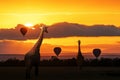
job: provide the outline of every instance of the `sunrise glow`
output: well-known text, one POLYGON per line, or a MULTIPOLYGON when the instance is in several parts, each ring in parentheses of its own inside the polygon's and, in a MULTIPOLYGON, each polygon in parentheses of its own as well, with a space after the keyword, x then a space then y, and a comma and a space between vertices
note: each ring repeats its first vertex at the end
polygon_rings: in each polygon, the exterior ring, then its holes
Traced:
POLYGON ((32 27, 34 25, 31 23, 25 23, 25 26, 28 27, 32 27))
POLYGON ((120 18, 120 5, 119 7, 120 1, 118 0, 81 0, 56 0, 58 1, 52 0, 19 0, 21 1, 15 0, 2 0, 0 4, 1 9, 0 10, 0 28, 13 28, 16 24, 28 22, 28 21, 33 23, 36 24, 43 23, 49 25, 59 22, 63 22, 64 21, 83 24, 89 25, 100 24, 110 24, 118 26, 120 26, 120 22, 119 24, 120 18), (9 4, 10 3, 12 4, 9 4))
POLYGON ((35 29, 33 24, 31 23, 26 23, 24 24, 25 26, 26 27, 30 29, 34 29, 33 30, 35 29))
MULTIPOLYGON (((0 4, 1 9, 0 10, 0 33, 1 31, 0 38, 0 45, 4 45, 5 46, 0 46, 1 50, 1 53, 11 54, 14 53, 25 54, 35 43, 37 41, 40 30, 36 30, 39 28, 37 27, 33 27, 37 24, 43 23, 44 24, 50 26, 60 22, 67 22, 77 24, 90 26, 95 25, 113 25, 118 28, 119 28, 120 24, 120 1, 118 0, 2 0, 0 4), (17 27, 15 26, 19 24, 22 24, 28 28, 28 30, 25 37, 21 36, 21 34, 18 29, 21 27, 17 27), (22 45, 23 46, 25 47, 23 49, 22 45), (12 36, 10 35, 14 35, 14 37, 12 36)), ((73 36, 69 36, 65 37, 64 35, 64 31, 65 30, 61 31, 62 37, 58 37, 44 38, 43 43, 41 50, 41 52, 46 54, 41 54, 44 55, 53 55, 53 51, 52 51, 54 47, 59 46, 63 48, 63 53, 76 53, 77 51, 77 40, 81 40, 82 41, 81 45, 83 54, 84 53, 91 53, 94 48, 97 47, 101 48, 103 51, 103 53, 120 53, 119 48, 120 44, 120 37, 118 36, 113 36, 111 32, 113 28, 112 28, 110 32, 108 30, 109 35, 111 33, 112 37, 111 36, 89 37, 83 36, 85 37, 77 36, 78 35, 73 36)), ((76 32, 71 32, 75 29, 71 29, 72 31, 65 34, 74 33, 78 33, 76 32)), ((59 28, 54 26, 52 27, 56 29, 53 31, 57 31, 55 30, 59 28)), ((58 25, 60 28, 64 26, 58 25)), ((95 29, 90 30, 95 32, 95 29)), ((54 34, 54 36, 60 36, 55 34, 54 34)), ((71 27, 74 27, 78 25, 75 25, 71 27)), ((48 32, 48 34, 54 32, 48 32)))
POLYGON ((120 0, 0 0, 0 80, 116 80, 120 79, 120 0))

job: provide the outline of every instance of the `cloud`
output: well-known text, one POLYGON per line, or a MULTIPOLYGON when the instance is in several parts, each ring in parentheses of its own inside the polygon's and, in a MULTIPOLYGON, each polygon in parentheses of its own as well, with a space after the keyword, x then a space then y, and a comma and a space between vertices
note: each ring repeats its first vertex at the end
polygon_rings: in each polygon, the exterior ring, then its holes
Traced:
POLYGON ((27 52, 33 45, 32 43, 24 43, 23 41, 11 40, 1 40, 0 43, 0 50, 1 48, 0 52, 1 54, 5 53, 3 54, 21 54, 22 52, 22 54, 27 52))
POLYGON ((50 26, 49 30, 48 28, 49 34, 46 34, 46 37, 61 37, 76 36, 120 36, 120 28, 117 27, 113 25, 97 25, 89 26, 77 24, 64 22, 62 23, 58 23, 50 26))
POLYGON ((0 29, 0 40, 7 40, 5 39, 10 40, 21 40, 32 39, 36 39, 38 36, 40 32, 40 29, 37 24, 36 26, 35 24, 34 28, 36 29, 32 30, 34 29, 29 29, 25 36, 22 35, 20 31, 21 27, 26 27, 24 25, 20 24, 18 24, 15 28, 9 29, 0 29))
MULTIPOLYGON (((63 37, 78 36, 120 36, 120 28, 113 25, 96 25, 90 26, 78 24, 73 23, 61 22, 62 23, 58 23, 48 26, 49 27, 48 29, 49 33, 44 35, 46 36, 44 37, 49 38, 56 38, 63 37)), ((11 40, 21 40, 32 39, 36 39, 38 36, 40 32, 40 29, 38 25, 33 26, 36 28, 34 30, 30 29, 28 31, 25 37, 24 38, 20 32, 20 28, 24 26, 25 25, 19 24, 14 28, 16 29, 0 29, 0 40, 6 39, 11 40)))

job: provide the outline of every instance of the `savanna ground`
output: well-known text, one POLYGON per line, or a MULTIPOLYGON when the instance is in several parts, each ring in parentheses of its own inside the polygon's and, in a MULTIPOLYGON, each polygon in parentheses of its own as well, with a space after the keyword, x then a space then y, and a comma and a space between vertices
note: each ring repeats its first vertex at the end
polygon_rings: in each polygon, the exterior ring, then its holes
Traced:
MULTIPOLYGON (((39 67, 39 80, 120 80, 120 67, 83 67, 82 70, 78 71, 78 68, 76 67, 39 67)), ((0 67, 0 80, 25 80, 25 67, 0 67)), ((31 76, 31 80, 35 80, 34 71, 32 68, 31 76)))

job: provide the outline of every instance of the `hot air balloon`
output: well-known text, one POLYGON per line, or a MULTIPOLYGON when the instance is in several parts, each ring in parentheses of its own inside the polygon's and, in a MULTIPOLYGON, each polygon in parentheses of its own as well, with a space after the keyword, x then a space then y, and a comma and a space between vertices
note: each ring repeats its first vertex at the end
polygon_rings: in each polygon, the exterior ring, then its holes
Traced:
POLYGON ((54 51, 57 56, 59 56, 60 52, 61 52, 61 48, 60 47, 56 47, 55 46, 54 51))
POLYGON ((101 52, 101 50, 97 48, 93 50, 93 53, 96 58, 98 58, 100 56, 101 52))
POLYGON ((20 33, 21 32, 23 36, 27 33, 27 28, 24 27, 20 29, 20 33))

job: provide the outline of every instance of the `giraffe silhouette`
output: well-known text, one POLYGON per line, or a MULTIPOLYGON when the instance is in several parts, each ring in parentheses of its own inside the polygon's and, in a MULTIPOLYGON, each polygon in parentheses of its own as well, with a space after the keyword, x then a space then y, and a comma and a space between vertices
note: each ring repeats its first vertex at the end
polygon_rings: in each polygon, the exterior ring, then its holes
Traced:
POLYGON ((79 70, 81 69, 84 61, 84 56, 82 55, 80 46, 81 42, 82 41, 78 40, 78 50, 77 59, 77 63, 79 70))
POLYGON ((48 33, 47 28, 48 27, 43 26, 42 25, 41 30, 38 41, 37 41, 31 50, 25 54, 25 59, 24 57, 26 69, 26 80, 30 80, 30 74, 32 67, 35 67, 35 75, 37 79, 38 75, 38 68, 40 61, 40 47, 42 43, 44 35, 44 32, 48 33))

